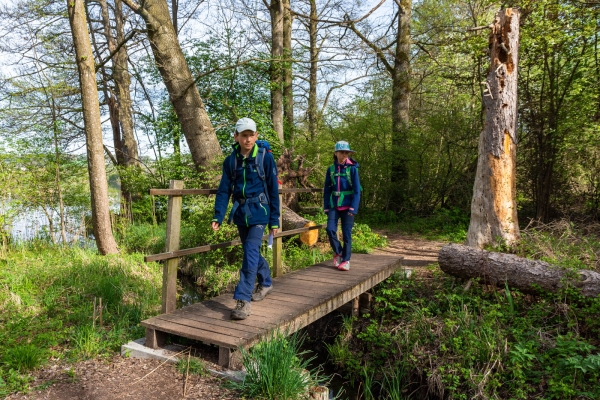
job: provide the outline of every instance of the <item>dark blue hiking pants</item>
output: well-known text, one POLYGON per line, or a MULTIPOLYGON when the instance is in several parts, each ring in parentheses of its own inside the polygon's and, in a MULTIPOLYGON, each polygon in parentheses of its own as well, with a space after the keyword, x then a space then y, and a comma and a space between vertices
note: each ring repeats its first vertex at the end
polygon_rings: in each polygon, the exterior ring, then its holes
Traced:
POLYGON ((349 215, 349 210, 340 211, 334 208, 329 210, 328 215, 327 227, 326 229, 330 244, 335 254, 341 254, 342 258, 342 261, 348 261, 351 257, 351 250, 352 240, 351 235, 354 222, 354 216, 349 215), (337 227, 339 219, 341 219, 341 223, 343 238, 343 248, 337 236, 337 227))
POLYGON ((260 249, 262 242, 262 238, 264 231, 264 225, 255 225, 247 227, 238 224, 238 229, 244 252, 243 256, 242 267, 240 271, 240 280, 234 292, 234 299, 239 300, 251 301, 252 292, 254 288, 256 279, 262 287, 270 287, 272 283, 269 266, 267 262, 260 253, 260 249))

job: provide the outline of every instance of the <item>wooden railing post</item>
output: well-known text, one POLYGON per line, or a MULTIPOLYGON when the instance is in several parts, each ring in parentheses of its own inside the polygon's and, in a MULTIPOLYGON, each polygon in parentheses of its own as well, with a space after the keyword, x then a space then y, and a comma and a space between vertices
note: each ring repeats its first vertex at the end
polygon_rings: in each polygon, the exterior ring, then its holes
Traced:
MULTIPOLYGON (((275 237, 273 245, 273 277, 279 277, 283 275, 282 262, 282 237, 275 237)), ((279 231, 283 231, 282 220, 282 195, 280 192, 279 197, 280 212, 279 223, 279 231)), ((278 188, 281 189, 282 187, 281 183, 279 183, 278 188)))
MULTIPOLYGON (((166 228, 166 252, 179 251, 180 241, 181 213, 182 207, 182 195, 169 195, 166 228)), ((176 288, 178 263, 179 257, 168 259, 163 266, 162 306, 162 313, 168 313, 176 310, 176 288)), ((175 180, 170 180, 170 189, 183 189, 184 185, 183 181, 175 180)))

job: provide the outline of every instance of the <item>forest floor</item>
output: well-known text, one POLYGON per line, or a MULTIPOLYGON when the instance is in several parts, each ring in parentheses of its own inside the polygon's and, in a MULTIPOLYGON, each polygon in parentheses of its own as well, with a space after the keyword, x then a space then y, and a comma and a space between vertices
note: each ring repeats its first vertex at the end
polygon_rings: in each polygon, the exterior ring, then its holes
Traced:
MULTIPOLYGON (((35 399, 70 400, 165 399, 239 399, 240 394, 223 386, 224 382, 218 378, 189 375, 186 382, 185 374, 180 373, 173 364, 155 360, 126 358, 116 355, 109 359, 91 359, 74 364, 50 363, 35 373, 31 388, 37 388, 26 394, 15 394, 7 396, 7 400, 35 399)), ((445 243, 419 239, 392 232, 376 231, 388 237, 388 247, 374 250, 375 254, 392 254, 405 256, 403 267, 412 268, 416 274, 428 273, 423 267, 436 262, 439 250, 445 243)), ((220 369, 215 364, 217 356, 216 352, 206 351, 198 355, 209 369, 220 369)))

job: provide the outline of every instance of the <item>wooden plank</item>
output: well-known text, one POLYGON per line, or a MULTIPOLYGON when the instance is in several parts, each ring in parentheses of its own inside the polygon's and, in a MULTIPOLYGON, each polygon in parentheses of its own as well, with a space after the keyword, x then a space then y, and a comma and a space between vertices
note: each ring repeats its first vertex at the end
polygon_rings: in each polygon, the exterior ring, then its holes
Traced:
MULTIPOLYGON (((198 340, 226 347, 235 348, 241 345, 244 345, 256 335, 246 335, 238 337, 229 336, 192 327, 182 323, 177 323, 170 321, 163 320, 157 317, 154 317, 151 328, 152 328, 158 331, 174 334, 196 340, 198 340)), ((145 325, 143 321, 141 325, 145 325)))
MULTIPOLYGON (((168 207, 166 227, 166 252, 171 252, 179 250, 180 242, 181 211, 182 207, 182 198, 179 196, 170 196, 168 200, 168 207)), ((162 307, 162 313, 168 313, 176 310, 177 278, 178 258, 170 259, 163 265, 162 307)), ((170 189, 183 189, 183 181, 175 180, 170 180, 170 189)))
POLYGON ((146 335, 145 346, 150 347, 148 348, 156 349, 160 347, 163 347, 166 341, 166 334, 163 332, 157 331, 151 328, 146 327, 146 335))
POLYGON ((199 321, 194 318, 190 318, 186 315, 164 314, 156 317, 159 319, 164 320, 207 331, 235 337, 243 337, 247 335, 253 335, 260 334, 262 330, 242 325, 229 324, 229 326, 223 326, 219 324, 210 324, 203 321, 199 321))
MULTIPOLYGON (((402 259, 397 257, 382 256, 357 255, 356 265, 364 263, 367 267, 345 272, 337 271, 330 265, 324 263, 274 279, 274 289, 264 301, 251 303, 252 315, 244 321, 229 321, 230 312, 235 303, 230 294, 220 296, 216 298, 189 306, 167 315, 158 316, 142 322, 142 325, 157 332, 167 332, 218 345, 224 349, 233 349, 239 346, 250 347, 275 330, 291 333, 313 322, 356 298, 391 275, 402 264, 402 259)), ((228 350, 228 357, 233 354, 228 350)))

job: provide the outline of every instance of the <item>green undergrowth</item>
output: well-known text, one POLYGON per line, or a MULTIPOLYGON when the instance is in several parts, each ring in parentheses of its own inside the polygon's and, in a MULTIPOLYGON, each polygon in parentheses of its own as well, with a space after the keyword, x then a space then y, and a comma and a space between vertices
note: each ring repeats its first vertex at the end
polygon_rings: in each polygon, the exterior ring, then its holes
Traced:
POLYGON ((538 296, 524 295, 514 290, 490 288, 475 282, 465 291, 465 284, 445 275, 432 266, 427 272, 408 279, 399 274, 385 281, 374 290, 375 307, 373 313, 364 318, 351 320, 329 348, 330 360, 358 385, 365 387, 364 398, 443 399, 501 398, 506 399, 600 399, 600 321, 596 318, 600 311, 600 299, 587 299, 572 293, 538 296), (399 391, 389 389, 393 379, 399 391), (401 397, 393 397, 389 393, 400 393, 401 397))
POLYGON ((50 358, 56 362, 71 362, 92 357, 113 355, 123 343, 144 336, 144 331, 138 322, 160 311, 162 274, 159 264, 145 264, 141 254, 124 254, 102 257, 89 250, 74 248, 62 248, 40 243, 36 245, 21 244, 0 256, 0 396, 16 391, 27 391, 30 379, 28 372, 46 364, 50 358), (102 326, 100 326, 99 306, 94 320, 94 298, 102 300, 102 326))
MULTIPOLYGON (((160 312, 163 267, 157 263, 145 263, 142 256, 164 252, 165 226, 146 224, 123 225, 115 227, 120 250, 120 255, 99 256, 94 249, 55 246, 44 240, 38 239, 11 245, 0 253, 0 397, 15 391, 28 392, 32 371, 45 365, 50 360, 69 363, 88 358, 109 356, 115 354, 123 343, 144 336, 144 331, 138 322, 160 312), (101 327, 98 308, 94 322, 94 298, 103 300, 101 327)), ((179 259, 181 271, 194 277, 204 298, 209 298, 233 289, 238 280, 242 257, 242 248, 238 245, 179 259)), ((226 224, 216 233, 210 227, 211 211, 191 213, 187 210, 188 215, 182 222, 180 248, 186 248, 238 239, 236 226, 226 224)), ((318 246, 311 248, 299 243, 296 238, 285 238, 283 248, 284 271, 288 272, 331 258, 332 254, 323 229, 318 246)), ((355 246, 358 252, 368 252, 375 246, 383 246, 386 239, 370 231, 367 225, 356 224, 355 246)), ((263 246, 263 254, 271 263, 272 251, 263 246)))
POLYGON ((365 210, 358 218, 359 221, 380 229, 390 230, 389 231, 418 236, 427 239, 458 243, 465 241, 469 223, 469 216, 465 213, 458 209, 440 209, 428 215, 416 215, 408 213, 398 214, 391 211, 375 211, 365 210))
MULTIPOLYGON (((477 398, 520 399, 599 399, 600 393, 600 298, 585 298, 572 288, 566 288, 557 293, 544 293, 538 296, 523 294, 506 286, 499 288, 483 285, 475 280, 469 283, 446 275, 435 264, 406 278, 401 274, 394 275, 373 290, 375 305, 371 313, 359 319, 346 319, 335 341, 328 346, 330 361, 361 389, 365 399, 470 399, 477 398)), ((583 228, 562 223, 522 230, 522 242, 512 250, 521 255, 534 256, 569 268, 598 270, 598 237, 593 234, 583 235, 583 228)))

